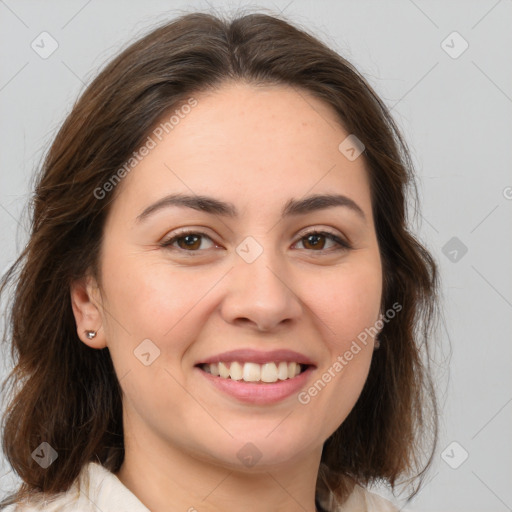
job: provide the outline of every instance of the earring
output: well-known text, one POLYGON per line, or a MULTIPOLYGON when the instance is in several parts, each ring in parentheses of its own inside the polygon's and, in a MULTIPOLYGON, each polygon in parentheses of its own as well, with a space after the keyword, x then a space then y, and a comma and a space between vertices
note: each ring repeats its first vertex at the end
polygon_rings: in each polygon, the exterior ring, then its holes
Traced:
POLYGON ((374 350, 378 349, 380 346, 380 341, 376 336, 374 343, 374 350))
POLYGON ((96 337, 97 331, 87 330, 86 329, 85 334, 88 340, 89 339, 94 339, 92 338, 96 337))

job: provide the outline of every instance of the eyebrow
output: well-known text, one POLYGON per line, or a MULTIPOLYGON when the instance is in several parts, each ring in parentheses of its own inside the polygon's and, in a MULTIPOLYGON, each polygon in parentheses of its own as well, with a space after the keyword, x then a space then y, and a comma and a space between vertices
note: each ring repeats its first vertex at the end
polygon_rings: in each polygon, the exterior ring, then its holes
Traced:
MULTIPOLYGON (((162 209, 175 206, 185 208, 189 208, 209 214, 218 215, 225 217, 235 218, 239 216, 236 206, 232 203, 222 201, 212 197, 201 195, 173 194, 166 196, 144 209, 137 217, 137 222, 141 222, 156 212, 162 209)), ((345 207, 354 212, 366 222, 366 217, 361 207, 354 201, 345 195, 335 194, 317 194, 299 200, 291 199, 285 205, 281 213, 281 218, 302 215, 316 211, 334 207, 345 207)))

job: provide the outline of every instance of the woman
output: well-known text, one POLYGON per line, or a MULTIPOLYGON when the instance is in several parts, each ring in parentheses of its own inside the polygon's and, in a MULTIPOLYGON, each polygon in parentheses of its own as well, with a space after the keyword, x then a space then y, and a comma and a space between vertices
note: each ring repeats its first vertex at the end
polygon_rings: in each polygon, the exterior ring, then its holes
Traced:
POLYGON ((24 483, 4 504, 6 510, 121 510, 368 511, 397 510, 391 503, 366 489, 373 482, 388 482, 393 489, 403 476, 418 484, 429 466, 437 439, 436 404, 428 369, 428 348, 437 288, 436 265, 428 252, 407 229, 405 209, 408 187, 414 184, 407 149, 383 103, 348 62, 301 29, 279 18, 258 13, 227 20, 196 12, 163 25, 126 49, 107 66, 82 95, 61 128, 47 156, 35 189, 32 232, 28 245, 1 285, 16 281, 9 333, 16 365, 9 379, 13 395, 4 419, 3 445, 7 458, 24 483))

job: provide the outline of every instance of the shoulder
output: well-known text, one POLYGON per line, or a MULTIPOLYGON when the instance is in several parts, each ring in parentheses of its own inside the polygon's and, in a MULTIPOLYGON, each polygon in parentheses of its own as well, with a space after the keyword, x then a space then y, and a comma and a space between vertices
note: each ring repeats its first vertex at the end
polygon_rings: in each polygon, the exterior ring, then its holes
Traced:
POLYGON ((368 512, 398 512, 399 510, 392 502, 377 494, 371 492, 365 489, 365 496, 367 507, 368 512))
POLYGON ((18 502, 10 505, 2 509, 2 512, 66 512, 85 511, 89 512, 89 508, 83 508, 78 487, 77 482, 74 483, 67 492, 60 493, 56 495, 49 496, 41 493, 36 493, 27 501, 18 502))
POLYGON ((399 510, 393 503, 381 496, 366 489, 360 485, 356 485, 347 500, 340 506, 332 511, 335 512, 398 512, 399 510))
POLYGON ((68 491, 56 495, 50 498, 39 497, 35 496, 29 502, 10 505, 1 512, 99 512, 117 512, 124 509, 133 512, 150 512, 121 482, 115 475, 98 463, 90 462, 82 468, 80 474, 68 491))

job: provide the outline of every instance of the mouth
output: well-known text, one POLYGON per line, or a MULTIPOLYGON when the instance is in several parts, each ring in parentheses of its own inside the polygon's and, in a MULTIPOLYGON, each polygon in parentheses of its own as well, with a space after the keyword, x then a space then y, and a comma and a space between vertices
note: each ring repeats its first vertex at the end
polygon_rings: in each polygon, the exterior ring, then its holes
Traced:
POLYGON ((196 371, 215 390, 234 399, 238 402, 254 405, 268 405, 276 403, 298 394, 309 382, 317 366, 305 355, 289 350, 277 350, 264 352, 247 349, 239 349, 214 356, 199 362, 195 366, 196 371))
POLYGON ((215 390, 239 403, 248 404, 252 406, 267 406, 281 402, 296 395, 308 385, 316 366, 312 364, 300 363, 296 361, 271 361, 260 363, 240 360, 236 361, 219 361, 197 364, 195 368, 199 375, 215 390))
POLYGON ((257 384, 270 384, 289 380, 295 378, 306 371, 313 365, 303 364, 293 361, 273 361, 260 364, 253 362, 246 362, 238 361, 226 362, 220 361, 216 363, 203 363, 196 366, 204 372, 221 379, 257 384))

